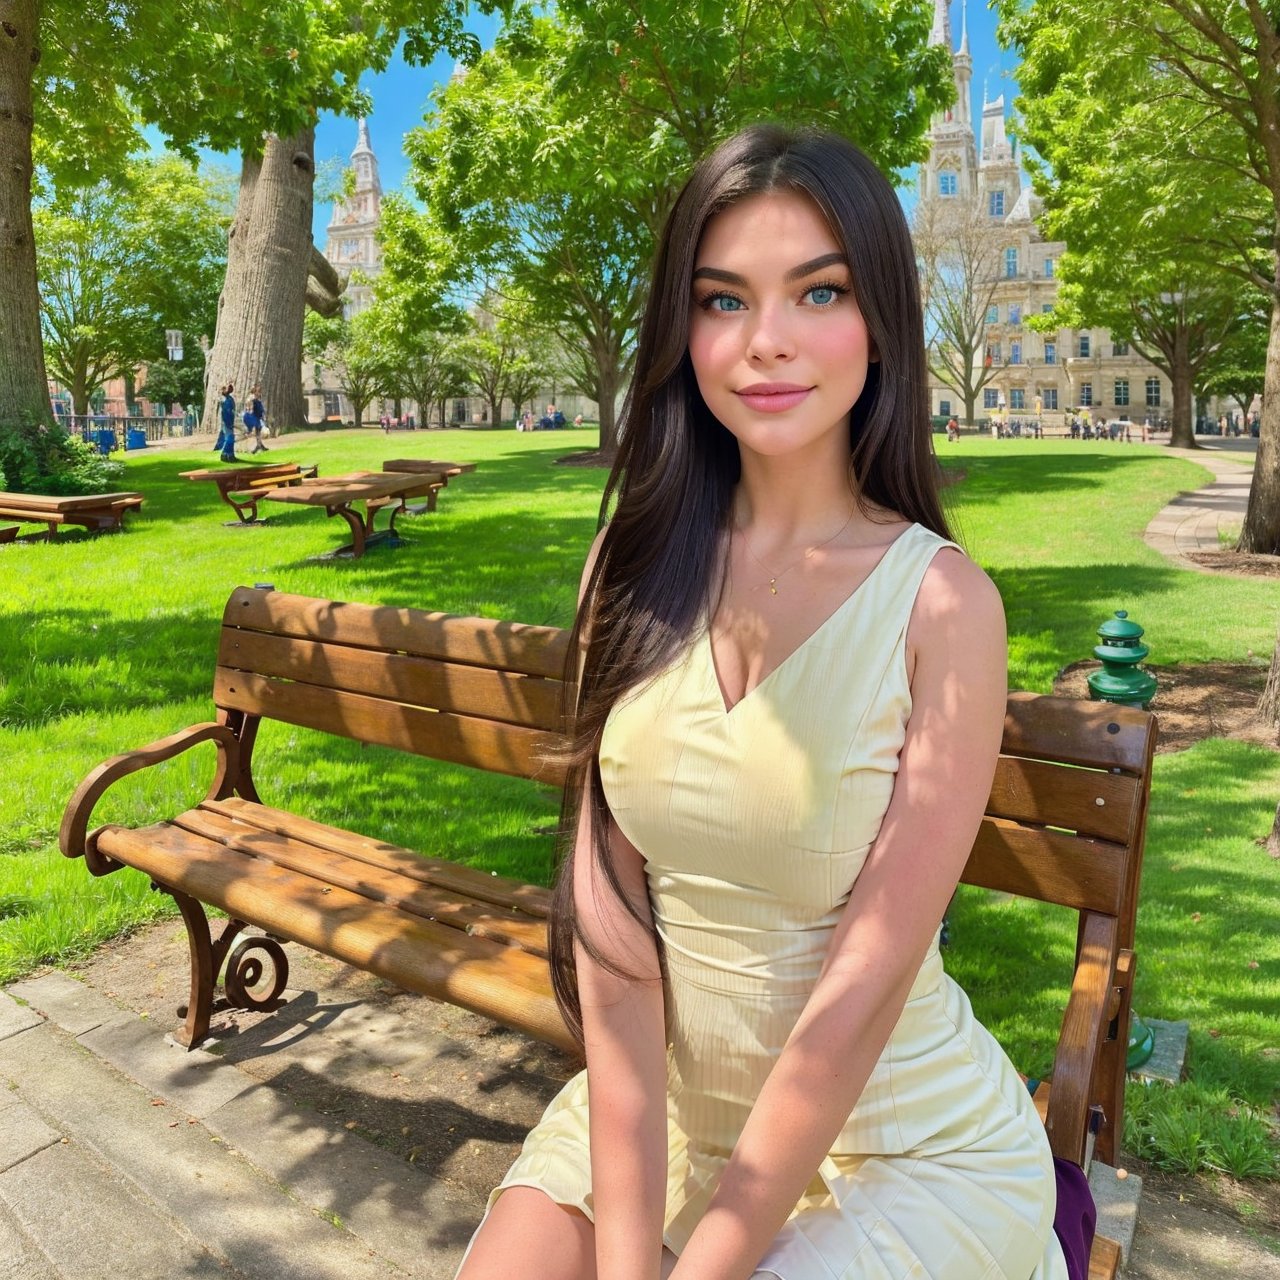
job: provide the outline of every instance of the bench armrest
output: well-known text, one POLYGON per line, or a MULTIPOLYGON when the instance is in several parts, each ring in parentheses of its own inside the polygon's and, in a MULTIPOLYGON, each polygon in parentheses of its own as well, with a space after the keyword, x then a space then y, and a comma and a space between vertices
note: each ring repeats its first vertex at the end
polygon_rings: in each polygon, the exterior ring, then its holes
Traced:
POLYGON ((1094 1075, 1110 1021, 1113 978, 1120 960, 1118 921, 1113 917, 1086 912, 1081 936, 1075 974, 1054 1062, 1046 1129, 1054 1155, 1084 1167, 1087 1154, 1094 1075))
POLYGON ((209 741, 216 742, 218 750, 217 768, 209 792, 210 799, 222 792, 227 779, 235 776, 238 768, 239 742, 234 732, 226 725, 206 721, 135 750, 111 757, 89 773, 74 793, 64 812, 59 832, 59 847, 66 857, 84 857, 92 875, 104 875, 119 868, 120 864, 100 853, 96 847, 96 831, 88 832, 89 821, 97 802, 110 786, 125 776, 173 758, 193 747, 209 741))

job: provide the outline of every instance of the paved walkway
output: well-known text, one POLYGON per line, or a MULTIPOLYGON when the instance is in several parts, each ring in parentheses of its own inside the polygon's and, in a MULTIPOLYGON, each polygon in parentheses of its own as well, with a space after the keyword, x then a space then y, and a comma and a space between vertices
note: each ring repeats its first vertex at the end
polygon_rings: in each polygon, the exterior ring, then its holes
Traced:
POLYGON ((1216 551, 1220 549, 1219 528, 1239 529, 1245 515, 1257 442, 1251 439, 1211 438, 1200 449, 1167 448, 1168 452, 1195 462, 1211 471, 1215 477, 1213 482, 1197 490, 1182 494, 1157 514, 1144 532, 1144 541, 1180 566, 1202 570, 1203 566, 1186 559, 1186 553, 1192 551, 1216 551))

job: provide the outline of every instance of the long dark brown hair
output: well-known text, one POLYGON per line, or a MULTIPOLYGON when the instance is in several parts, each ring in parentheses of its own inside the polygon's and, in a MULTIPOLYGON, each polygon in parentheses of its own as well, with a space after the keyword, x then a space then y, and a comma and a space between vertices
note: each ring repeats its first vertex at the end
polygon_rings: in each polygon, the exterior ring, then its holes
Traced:
POLYGON ((740 461, 735 437, 710 413, 698 389, 687 348, 692 277, 700 240, 711 217, 746 197, 779 190, 806 194, 821 211, 849 261, 855 297, 880 360, 869 365, 867 380, 850 418, 851 471, 859 504, 883 507, 949 538, 932 451, 923 320, 913 245, 898 198, 880 171, 850 142, 834 134, 760 124, 737 133, 699 163, 675 202, 657 249, 650 293, 639 335, 634 374, 620 418, 618 455, 601 500, 601 524, 613 507, 572 633, 569 678, 578 684, 562 819, 560 870, 553 901, 550 942, 553 989, 564 1019, 582 1043, 582 1021, 574 958, 575 938, 597 963, 628 977, 584 935, 573 905, 574 842, 584 802, 589 812, 592 857, 632 917, 642 919, 621 888, 607 846, 608 812, 597 755, 609 711, 623 695, 666 668, 689 642, 711 609, 740 461))

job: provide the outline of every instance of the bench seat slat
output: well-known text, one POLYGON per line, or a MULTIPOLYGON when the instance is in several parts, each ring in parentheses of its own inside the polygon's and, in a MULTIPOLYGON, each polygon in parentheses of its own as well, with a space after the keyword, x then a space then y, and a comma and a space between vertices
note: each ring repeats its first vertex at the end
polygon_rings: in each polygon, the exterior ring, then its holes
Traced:
POLYGON ((223 616, 224 625, 444 659, 448 661, 559 679, 564 672, 568 633, 552 627, 431 613, 391 606, 374 606, 316 599, 284 593, 238 588, 232 595, 223 616))
POLYGON ((985 816, 961 879, 964 883, 1062 905, 1076 910, 1117 914, 1124 897, 1124 852, 1123 847, 985 816))
POLYGON ((1013 691, 1008 697, 1002 751, 1007 754, 1106 769, 1118 768, 1138 776, 1144 772, 1151 739, 1150 714, 1135 708, 1013 691))
POLYGON ((563 682, 400 654, 227 628, 223 630, 218 661, 222 666, 272 677, 301 681, 319 689, 336 689, 423 707, 466 714, 534 728, 556 723, 563 695, 563 682))
POLYGON ((434 858, 233 796, 223 800, 204 801, 199 808, 227 817, 259 831, 302 841, 313 847, 338 853, 345 857, 397 872, 401 875, 474 900, 541 919, 549 917, 551 894, 546 888, 521 883, 446 860, 434 858))
POLYGON ((98 849, 109 857, 144 872, 161 885, 172 887, 269 933, 297 942, 409 989, 450 1001, 571 1051, 573 1043, 554 1004, 546 962, 520 950, 422 919, 183 831, 166 822, 138 829, 108 826, 97 834, 98 849))
POLYGON ((1135 777, 1001 754, 987 805, 987 814, 1036 825, 1048 825, 1117 842, 1129 841, 1141 810, 1141 782, 1135 777))
POLYGON ((547 957, 547 929, 545 920, 534 919, 514 910, 504 913, 492 905, 435 888, 420 880, 336 854, 305 842, 266 832, 224 816, 197 808, 171 819, 173 826, 253 856, 416 915, 472 934, 515 946, 542 957, 547 957))
POLYGON ((310 686, 220 667, 215 675, 214 699, 220 708, 262 716, 359 740, 499 773, 530 778, 555 786, 563 782, 564 766, 543 756, 551 741, 550 735, 530 728, 432 710, 346 692, 326 691, 321 699, 310 686))

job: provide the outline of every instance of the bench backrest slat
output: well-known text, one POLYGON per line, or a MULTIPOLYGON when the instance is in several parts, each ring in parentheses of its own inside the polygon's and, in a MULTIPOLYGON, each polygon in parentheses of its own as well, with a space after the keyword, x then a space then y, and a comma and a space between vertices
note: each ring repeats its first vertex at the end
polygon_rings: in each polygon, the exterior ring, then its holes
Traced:
POLYGON ((499 773, 532 778, 559 785, 564 769, 544 757, 553 740, 549 734, 525 727, 400 704, 396 702, 284 680, 219 667, 213 692, 218 707, 274 719, 416 754, 499 773))
POLYGON ((318 696, 331 689, 388 699, 397 703, 459 713, 534 728, 556 725, 561 710, 562 682, 420 657, 237 629, 224 635, 220 658, 229 679, 234 669, 311 685, 318 696))
POLYGON ((961 880, 965 883, 1076 909, 1118 916, 1123 900, 1128 854, 1124 845, 1087 839, 1052 830, 1025 826, 988 815, 984 818, 961 880))
POLYGON ((372 606, 318 599, 240 587, 232 595, 223 616, 224 640, 227 628, 258 630, 289 636, 403 653, 559 680, 563 674, 568 634, 558 628, 454 616, 391 606, 372 606))
POLYGON ((999 759, 986 813, 1033 825, 1063 828, 1084 835, 1125 843, 1131 841, 1141 810, 1142 787, 1139 779, 1128 775, 1003 755, 999 759))
POLYGON ((1107 703, 1051 698, 1030 693, 1016 692, 1009 694, 1002 747, 1006 754, 1105 769, 1117 769, 1140 777, 1146 771, 1150 748, 1150 718, 1147 712, 1107 703))

